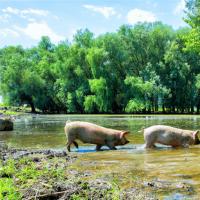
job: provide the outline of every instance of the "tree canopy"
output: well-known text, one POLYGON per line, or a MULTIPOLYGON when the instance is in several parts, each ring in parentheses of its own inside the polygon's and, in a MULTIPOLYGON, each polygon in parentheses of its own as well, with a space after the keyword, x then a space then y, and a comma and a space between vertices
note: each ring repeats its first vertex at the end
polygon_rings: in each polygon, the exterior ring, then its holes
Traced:
POLYGON ((44 112, 87 113, 130 113, 141 112, 145 113, 150 112, 176 112, 180 113, 189 112, 199 112, 200 108, 200 0, 189 0, 187 3, 187 16, 185 20, 191 27, 175 30, 171 27, 160 22, 148 23, 139 23, 134 26, 123 25, 114 33, 106 33, 96 37, 87 29, 77 31, 72 42, 61 42, 56 45, 52 43, 48 37, 42 37, 37 46, 25 49, 21 46, 8 46, 0 49, 0 93, 5 101, 10 104, 15 105, 29 104, 34 112, 38 109, 44 112))

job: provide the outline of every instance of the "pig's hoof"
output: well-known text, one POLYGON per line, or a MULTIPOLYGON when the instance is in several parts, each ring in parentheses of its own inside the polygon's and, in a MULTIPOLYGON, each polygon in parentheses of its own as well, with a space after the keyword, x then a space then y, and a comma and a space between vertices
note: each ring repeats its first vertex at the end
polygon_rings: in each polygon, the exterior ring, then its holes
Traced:
POLYGON ((112 147, 112 148, 109 149, 111 150, 117 150, 117 148, 116 147, 112 147))

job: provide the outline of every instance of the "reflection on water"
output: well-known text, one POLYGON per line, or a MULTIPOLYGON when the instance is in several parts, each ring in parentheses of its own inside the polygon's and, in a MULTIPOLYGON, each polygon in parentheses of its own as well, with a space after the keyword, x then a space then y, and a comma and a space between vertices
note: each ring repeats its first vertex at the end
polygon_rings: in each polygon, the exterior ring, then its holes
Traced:
POLYGON ((35 115, 17 119, 14 124, 14 131, 10 132, 0 132, 0 140, 4 141, 10 146, 14 147, 47 148, 65 148, 66 140, 64 133, 64 129, 65 121, 69 120, 72 121, 78 120, 83 121, 87 121, 101 125, 105 127, 131 131, 127 139, 131 141, 129 145, 117 147, 118 151, 108 151, 106 147, 101 152, 95 152, 95 145, 84 145, 79 142, 80 149, 72 148, 72 151, 82 153, 80 167, 78 161, 75 165, 83 170, 92 170, 101 174, 118 173, 116 174, 125 178, 120 183, 125 187, 129 187, 133 183, 131 178, 133 174, 138 174, 139 179, 146 184, 150 182, 150 185, 155 185, 157 191, 159 191, 162 198, 169 199, 182 199, 188 197, 188 199, 200 196, 200 145, 193 146, 188 149, 173 149, 169 147, 160 146, 154 150, 144 150, 143 129, 149 126, 159 124, 174 126, 179 128, 195 130, 200 129, 200 116, 174 116, 169 115, 163 116, 159 115, 155 116, 142 116, 120 115, 45 115, 35 115), (165 185, 164 189, 160 185, 165 185))
MULTIPOLYGON (((200 164, 199 159, 200 147, 196 146, 186 149, 159 148, 154 150, 147 150, 136 145, 132 149, 130 144, 128 150, 120 148, 116 151, 89 152, 82 155, 77 163, 74 163, 75 167, 85 171, 89 170, 107 177, 111 174, 115 174, 119 177, 122 188, 135 187, 136 185, 135 179, 138 179, 139 183, 147 187, 153 187, 154 189, 161 199, 197 199, 200 195, 200 164)), ((86 152, 87 147, 81 149, 86 152)))

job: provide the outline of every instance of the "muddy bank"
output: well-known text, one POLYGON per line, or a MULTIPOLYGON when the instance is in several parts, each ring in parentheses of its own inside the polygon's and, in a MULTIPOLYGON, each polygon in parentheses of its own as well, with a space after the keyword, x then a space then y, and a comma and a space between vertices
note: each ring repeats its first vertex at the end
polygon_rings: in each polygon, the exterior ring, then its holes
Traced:
MULTIPOLYGON (((4 147, 6 148, 0 148, 1 161, 0 164, 0 199, 34 199, 45 200, 58 199, 62 200, 85 199, 101 199, 130 200, 134 199, 138 200, 149 199, 147 200, 163 199, 164 196, 167 199, 195 199, 193 195, 196 193, 191 184, 183 182, 176 182, 159 179, 155 177, 151 179, 146 179, 147 175, 145 171, 139 170, 116 173, 112 170, 109 172, 102 172, 97 166, 101 167, 101 164, 96 161, 81 159, 87 154, 73 153, 69 153, 64 150, 41 149, 12 149, 4 147)), ((104 165, 104 168, 109 167, 104 165)))
MULTIPOLYGON (((50 159, 55 157, 60 158, 58 157, 63 157, 67 159, 65 160, 72 160, 77 158, 77 155, 69 154, 67 154, 67 152, 63 150, 54 150, 48 149, 40 150, 22 149, 8 148, 5 146, 6 147, 0 150, 1 159, 4 161, 6 161, 10 159, 19 160, 20 158, 29 157, 33 157, 36 162, 39 161, 39 160, 42 155, 43 159, 50 159)), ((1 144, 4 145, 6 144, 1 144)))
POLYGON ((73 163, 77 161, 82 154, 72 153, 68 154, 66 151, 60 150, 53 150, 49 149, 43 150, 13 149, 1 149, 0 184, 1 187, 1 181, 6 182, 10 181, 11 183, 6 189, 4 186, 4 191, 0 188, 0 199, 7 199, 12 198, 12 194, 16 199, 39 199, 43 200, 56 199, 64 200, 71 199, 141 199, 157 199, 153 193, 136 188, 121 189, 119 185, 112 180, 87 170, 81 171, 73 167, 73 163))

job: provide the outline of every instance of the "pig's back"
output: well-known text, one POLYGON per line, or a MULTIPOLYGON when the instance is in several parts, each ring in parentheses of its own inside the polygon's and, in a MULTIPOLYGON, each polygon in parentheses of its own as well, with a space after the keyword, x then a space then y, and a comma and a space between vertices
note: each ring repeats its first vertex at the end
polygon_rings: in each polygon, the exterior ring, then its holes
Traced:
POLYGON ((66 129, 70 130, 74 129, 72 130, 86 130, 86 131, 98 133, 99 131, 102 134, 112 134, 110 135, 120 132, 119 130, 116 130, 103 127, 92 123, 80 121, 75 121, 73 122, 66 123, 66 129))
POLYGON ((72 131, 72 130, 76 131, 80 131, 95 132, 99 131, 104 132, 105 132, 106 128, 102 127, 92 123, 80 121, 76 121, 72 122, 66 123, 66 126, 65 126, 68 131, 72 131))
POLYGON ((150 127, 149 127, 145 129, 144 130, 144 135, 155 134, 160 134, 165 133, 172 134, 177 133, 175 134, 180 134, 184 131, 181 129, 175 128, 170 126, 160 125, 155 125, 150 127))

